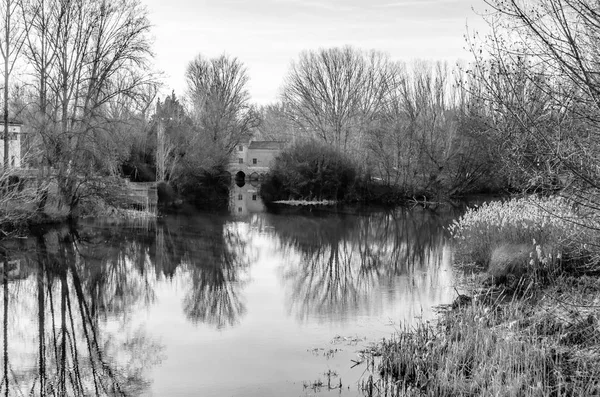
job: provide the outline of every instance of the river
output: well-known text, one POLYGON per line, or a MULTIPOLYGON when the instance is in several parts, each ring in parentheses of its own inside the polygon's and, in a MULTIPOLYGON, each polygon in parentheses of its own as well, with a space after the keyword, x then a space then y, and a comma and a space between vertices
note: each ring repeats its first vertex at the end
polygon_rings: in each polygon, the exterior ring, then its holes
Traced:
POLYGON ((8 379, 9 395, 71 395, 214 396, 360 396, 359 381, 369 374, 365 364, 353 366, 360 358, 357 352, 382 338, 389 338, 400 325, 433 316, 432 306, 453 300, 450 242, 443 228, 453 216, 448 214, 406 209, 384 210, 284 208, 266 212, 252 184, 233 190, 230 214, 198 213, 164 217, 155 222, 121 223, 82 221, 75 227, 49 228, 34 235, 3 241, 2 322, 2 396, 8 379))

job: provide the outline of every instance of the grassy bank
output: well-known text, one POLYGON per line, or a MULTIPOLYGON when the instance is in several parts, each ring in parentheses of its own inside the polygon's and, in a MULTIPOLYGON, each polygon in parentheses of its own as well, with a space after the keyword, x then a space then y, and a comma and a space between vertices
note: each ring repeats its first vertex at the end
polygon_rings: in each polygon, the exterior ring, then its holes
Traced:
POLYGON ((581 396, 600 395, 600 270, 597 245, 599 239, 595 213, 583 211, 562 198, 525 197, 504 202, 489 203, 469 211, 449 228, 456 242, 456 257, 460 268, 472 274, 461 287, 462 292, 453 304, 441 309, 437 320, 399 329, 391 340, 382 342, 378 348, 380 378, 371 389, 373 395, 426 396, 581 396))
POLYGON ((527 288, 522 295, 509 297, 496 290, 491 290, 466 304, 443 311, 435 322, 421 323, 416 326, 403 328, 389 341, 382 343, 380 350, 382 355, 379 367, 381 378, 379 386, 388 384, 388 394, 410 396, 590 396, 600 394, 600 331, 598 325, 598 306, 600 302, 600 284, 595 277, 572 278, 559 278, 553 285, 543 289, 527 288))

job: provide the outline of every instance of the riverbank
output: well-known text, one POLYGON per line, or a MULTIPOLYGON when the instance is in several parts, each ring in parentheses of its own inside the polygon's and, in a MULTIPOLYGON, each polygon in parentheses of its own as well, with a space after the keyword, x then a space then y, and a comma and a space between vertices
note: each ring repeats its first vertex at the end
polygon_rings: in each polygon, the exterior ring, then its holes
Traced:
POLYGON ((452 306, 442 308, 436 321, 419 323, 416 327, 403 327, 390 341, 384 341, 379 345, 380 363, 380 391, 387 387, 389 395, 418 396, 471 396, 475 395, 518 396, 587 396, 600 394, 600 332, 598 318, 600 303, 600 280, 596 277, 561 277, 547 287, 539 288, 534 285, 523 285, 523 290, 514 295, 503 289, 479 290, 476 296, 460 295, 452 306))
POLYGON ((158 214, 156 209, 151 210, 146 207, 138 208, 130 206, 120 205, 113 200, 109 200, 99 197, 86 197, 80 204, 75 212, 70 212, 68 207, 63 204, 57 194, 49 193, 46 199, 41 202, 38 197, 22 199, 26 196, 22 194, 2 203, 0 210, 0 230, 3 237, 27 234, 33 229, 45 226, 63 224, 75 219, 94 218, 115 221, 131 221, 155 219, 158 214))
POLYGON ((469 275, 459 283, 460 293, 452 304, 442 307, 436 320, 403 327, 388 341, 382 341, 376 353, 380 356, 378 388, 391 395, 414 396, 469 396, 478 395, 511 396, 587 396, 600 394, 600 263, 598 251, 598 219, 595 213, 578 207, 563 198, 530 196, 501 202, 487 203, 469 210, 449 227, 454 240, 456 266, 469 275))

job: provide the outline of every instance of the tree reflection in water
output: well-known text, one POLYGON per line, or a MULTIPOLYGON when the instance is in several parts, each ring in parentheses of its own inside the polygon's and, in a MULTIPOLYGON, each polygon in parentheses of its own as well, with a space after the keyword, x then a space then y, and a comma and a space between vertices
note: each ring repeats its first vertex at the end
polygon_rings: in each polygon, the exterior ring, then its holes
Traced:
POLYGON ((140 395, 146 393, 149 382, 144 376, 150 368, 160 362, 163 347, 146 335, 144 329, 133 325, 132 314, 154 303, 156 283, 180 273, 189 283, 183 302, 183 311, 192 322, 202 322, 220 328, 237 324, 246 311, 241 292, 249 262, 247 244, 237 224, 227 224, 223 218, 208 217, 182 223, 172 219, 132 233, 127 226, 111 227, 87 227, 53 230, 25 239, 4 241, 0 250, 3 280, 3 378, 0 388, 5 395, 76 396, 140 395))
POLYGON ((244 225, 237 223, 225 224, 222 219, 212 219, 212 222, 205 222, 203 226, 201 244, 197 243, 192 255, 188 255, 188 268, 190 273, 191 285, 184 299, 184 310, 188 318, 195 323, 200 322, 211 325, 219 329, 238 324, 246 312, 246 307, 241 294, 241 289, 246 285, 246 277, 250 262, 250 255, 247 242, 241 229, 244 225))
POLYGON ((125 329, 114 333, 100 317, 107 306, 98 302, 111 302, 110 307, 121 308, 131 303, 131 296, 137 295, 130 286, 140 284, 113 275, 116 269, 122 269, 123 264, 114 262, 128 262, 124 256, 115 258, 110 255, 100 261, 95 254, 95 246, 71 231, 62 228, 18 242, 7 242, 3 248, 5 263, 12 262, 16 264, 13 274, 8 274, 4 265, 4 299, 3 324, 4 356, 2 364, 4 369, 2 387, 5 395, 78 396, 140 395, 146 390, 148 383, 144 376, 146 369, 160 361, 161 346, 146 336, 143 331, 125 329))
POLYGON ((288 261, 283 266, 282 279, 291 286, 288 298, 288 311, 296 313, 298 318, 304 319, 311 314, 320 314, 345 313, 370 303, 370 293, 376 287, 388 286, 392 290, 399 276, 415 275, 426 270, 429 277, 437 277, 443 259, 446 240, 443 228, 447 219, 428 212, 412 212, 396 210, 359 215, 313 214, 295 218, 295 222, 291 224, 285 216, 273 216, 269 218, 289 257, 294 250, 301 254, 298 262, 288 261))
POLYGON ((173 277, 178 268, 183 272, 188 283, 186 295, 183 300, 183 309, 188 319, 194 323, 204 323, 220 329, 238 324, 247 311, 241 294, 250 261, 247 243, 239 228, 240 224, 226 222, 227 218, 219 216, 204 216, 200 218, 187 219, 177 218, 168 218, 157 226, 155 250, 156 268, 162 270, 168 277, 173 277))

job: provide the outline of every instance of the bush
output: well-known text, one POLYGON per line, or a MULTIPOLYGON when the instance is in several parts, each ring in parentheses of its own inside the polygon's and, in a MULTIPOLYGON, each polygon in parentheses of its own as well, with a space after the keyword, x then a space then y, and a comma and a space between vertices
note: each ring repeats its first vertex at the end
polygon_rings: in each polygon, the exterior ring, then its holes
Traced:
POLYGON ((349 199, 352 190, 357 180, 357 171, 355 165, 342 153, 328 146, 312 141, 303 141, 282 152, 276 159, 272 168, 261 187, 261 197, 267 202, 279 200, 334 200, 343 201, 349 199))
POLYGON ((581 262, 590 257, 591 252, 585 241, 595 241, 589 219, 564 198, 528 196, 504 201, 488 202, 477 208, 470 209, 449 227, 455 242, 457 261, 461 263, 473 262, 478 265, 487 265, 494 250, 503 245, 518 245, 527 244, 531 246, 532 256, 536 263, 551 265, 568 262, 581 262))
POLYGON ((229 189, 231 182, 224 166, 220 165, 206 170, 201 170, 194 173, 186 173, 181 176, 171 184, 177 193, 185 202, 193 205, 198 208, 209 209, 226 209, 229 203, 229 189))

